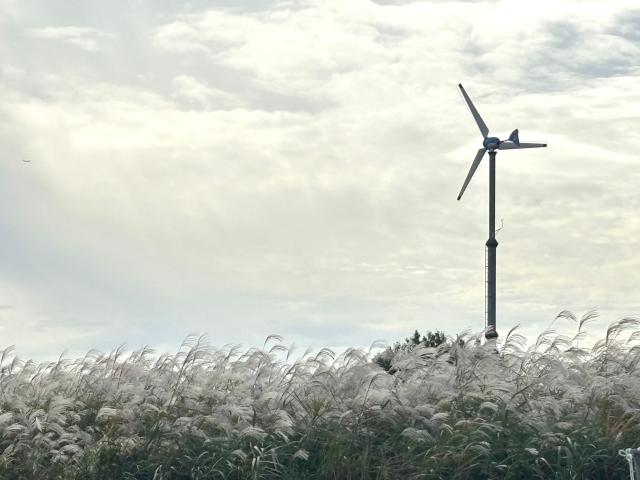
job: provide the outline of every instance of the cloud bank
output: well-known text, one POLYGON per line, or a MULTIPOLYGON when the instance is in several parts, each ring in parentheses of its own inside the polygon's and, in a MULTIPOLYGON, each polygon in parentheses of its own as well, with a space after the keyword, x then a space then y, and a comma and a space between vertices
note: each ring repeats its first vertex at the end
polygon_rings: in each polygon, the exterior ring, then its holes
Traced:
POLYGON ((528 333, 540 331, 564 308, 581 312, 598 306, 604 322, 640 312, 639 195, 637 88, 640 54, 636 35, 640 12, 631 2, 559 2, 527 5, 514 1, 468 2, 272 1, 220 2, 49 2, 44 6, 2 0, 0 53, 6 59, 0 71, 0 230, 1 333, 5 344, 15 343, 24 355, 56 354, 62 349, 111 348, 115 343, 173 345, 191 331, 208 331, 215 343, 259 344, 269 333, 279 333, 304 346, 366 345, 378 338, 393 340, 414 329, 477 330, 483 326, 487 169, 479 169, 461 203, 454 200, 481 139, 455 87, 462 80, 493 133, 503 136, 517 126, 524 141, 547 140, 547 151, 506 152, 498 157, 498 217, 505 221, 498 238, 498 332, 520 323, 528 333))

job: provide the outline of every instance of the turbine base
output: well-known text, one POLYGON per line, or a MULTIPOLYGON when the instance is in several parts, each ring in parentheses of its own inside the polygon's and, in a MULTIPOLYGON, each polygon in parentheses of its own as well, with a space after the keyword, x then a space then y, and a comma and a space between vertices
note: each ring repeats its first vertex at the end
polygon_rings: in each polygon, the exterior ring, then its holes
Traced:
POLYGON ((496 330, 494 329, 489 329, 491 330, 487 330, 485 334, 485 338, 488 340, 494 339, 498 337, 498 334, 496 330))

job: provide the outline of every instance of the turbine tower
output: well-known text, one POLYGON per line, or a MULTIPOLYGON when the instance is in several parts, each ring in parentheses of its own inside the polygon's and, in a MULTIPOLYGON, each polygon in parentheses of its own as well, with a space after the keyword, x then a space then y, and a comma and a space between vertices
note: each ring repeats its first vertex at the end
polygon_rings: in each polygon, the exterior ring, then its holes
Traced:
POLYGON ((490 137, 488 128, 461 84, 459 84, 460 90, 478 126, 483 137, 483 147, 479 149, 467 175, 457 199, 460 200, 486 152, 489 151, 489 238, 486 243, 487 255, 487 277, 486 282, 487 286, 486 301, 486 326, 485 339, 490 340, 498 337, 496 326, 496 252, 498 244, 495 237, 495 161, 497 150, 504 150, 547 147, 547 143, 520 143, 518 129, 514 130, 506 141, 495 137, 490 137))

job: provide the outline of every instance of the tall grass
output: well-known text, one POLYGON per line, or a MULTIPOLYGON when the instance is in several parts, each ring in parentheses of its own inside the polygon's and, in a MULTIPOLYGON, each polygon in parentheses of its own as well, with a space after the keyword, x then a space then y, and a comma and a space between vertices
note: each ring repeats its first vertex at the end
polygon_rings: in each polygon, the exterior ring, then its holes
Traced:
POLYGON ((148 347, 125 355, 122 348, 106 353, 91 351, 83 357, 42 364, 17 359, 9 348, 0 354, 0 478, 13 479, 300 479, 447 479, 504 478, 605 479, 628 478, 628 466, 617 450, 640 445, 640 356, 638 320, 628 317, 609 326, 603 339, 589 349, 581 348, 588 316, 576 321, 577 334, 569 338, 547 330, 529 347, 515 329, 506 336, 496 352, 466 334, 436 348, 418 348, 396 355, 391 375, 371 361, 372 354, 353 348, 338 356, 328 349, 294 358, 277 335, 269 337, 263 349, 213 348, 204 336, 189 336, 178 353, 156 357, 148 347))

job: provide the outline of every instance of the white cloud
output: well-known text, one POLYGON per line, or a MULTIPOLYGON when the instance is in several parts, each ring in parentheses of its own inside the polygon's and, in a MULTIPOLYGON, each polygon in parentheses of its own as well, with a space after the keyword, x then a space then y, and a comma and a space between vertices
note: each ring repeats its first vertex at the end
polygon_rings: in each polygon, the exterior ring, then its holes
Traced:
POLYGON ((29 35, 33 38, 45 40, 51 40, 63 42, 90 52, 94 52, 99 50, 99 45, 101 41, 112 37, 112 34, 97 29, 75 26, 51 27, 34 28, 29 31, 29 35))
POLYGON ((177 97, 185 100, 191 104, 199 106, 206 109, 228 109, 241 108, 245 106, 245 102, 242 98, 220 89, 212 87, 194 78, 187 75, 179 75, 174 78, 173 82, 176 92, 177 97))

